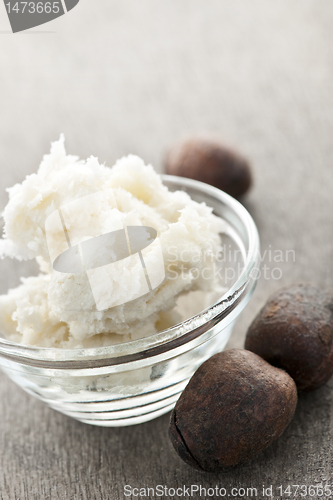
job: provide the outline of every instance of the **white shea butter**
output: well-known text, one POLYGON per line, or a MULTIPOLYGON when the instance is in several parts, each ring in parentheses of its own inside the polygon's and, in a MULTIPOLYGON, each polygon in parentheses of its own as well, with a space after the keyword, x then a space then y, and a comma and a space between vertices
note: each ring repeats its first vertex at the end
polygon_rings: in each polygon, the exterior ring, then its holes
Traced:
MULTIPOLYGON (((0 244, 0 256, 23 260, 36 259, 40 267, 40 276, 22 279, 22 284, 0 297, 0 329, 10 340, 29 345, 70 348, 103 346, 136 339, 155 333, 180 321, 178 297, 186 295, 199 297, 201 309, 207 306, 212 294, 219 291, 214 272, 215 260, 221 245, 220 233, 224 231, 224 222, 212 214, 212 209, 204 204, 195 202, 183 191, 170 192, 152 167, 133 155, 119 159, 112 168, 100 164, 94 156, 83 162, 75 156, 66 155, 63 135, 60 140, 52 144, 50 155, 45 155, 37 173, 28 176, 23 182, 8 189, 9 201, 3 213, 4 223, 4 234, 0 244), (114 257, 115 263, 103 266, 91 265, 92 270, 75 269, 84 248, 84 242, 93 238, 98 242, 103 242, 113 230, 125 241, 114 257), (140 253, 140 247, 126 259, 121 258, 122 249, 127 249, 131 235, 127 228, 144 227, 154 232, 154 241, 140 253), (70 258, 64 264, 60 256, 69 249, 70 258)), ((90 260, 98 257, 103 264, 113 251, 111 244, 104 248, 100 245, 96 257, 90 248, 90 260)))

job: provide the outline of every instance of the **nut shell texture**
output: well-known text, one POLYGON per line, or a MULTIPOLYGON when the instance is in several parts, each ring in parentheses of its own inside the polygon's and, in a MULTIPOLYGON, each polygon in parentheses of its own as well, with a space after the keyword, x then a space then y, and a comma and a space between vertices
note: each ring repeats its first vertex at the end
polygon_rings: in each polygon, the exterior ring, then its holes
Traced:
POLYGON ((169 432, 170 438, 176 451, 183 460, 196 469, 212 472, 229 470, 239 464, 247 461, 274 441, 285 429, 293 417, 297 402, 297 390, 293 380, 287 373, 270 365, 258 356, 248 351, 233 349, 216 354, 204 363, 196 372, 183 392, 172 413, 169 432))
POLYGON ((271 298, 257 316, 248 330, 245 345, 246 349, 253 351, 272 364, 286 370, 295 381, 299 389, 309 391, 317 388, 327 382, 333 374, 333 297, 316 286, 299 284, 281 290, 271 298))
POLYGON ((190 178, 210 184, 224 191, 234 197, 240 197, 248 190, 252 183, 252 179, 251 170, 248 161, 235 151, 218 142, 204 139, 191 139, 174 146, 169 152, 166 158, 165 164, 166 172, 171 175, 176 175, 190 178))

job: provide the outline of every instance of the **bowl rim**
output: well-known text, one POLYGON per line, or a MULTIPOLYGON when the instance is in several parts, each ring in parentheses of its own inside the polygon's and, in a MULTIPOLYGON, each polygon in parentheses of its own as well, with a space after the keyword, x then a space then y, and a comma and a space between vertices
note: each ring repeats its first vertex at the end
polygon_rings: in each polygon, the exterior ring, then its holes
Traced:
POLYGON ((203 182, 184 177, 159 174, 163 182, 180 185, 177 189, 186 188, 193 188, 214 198, 219 202, 225 204, 240 218, 247 232, 248 242, 248 249, 242 271, 233 285, 214 303, 197 314, 186 320, 167 329, 143 338, 101 347, 73 348, 38 347, 25 345, 10 341, 4 338, 0 338, 0 357, 34 366, 52 362, 52 366, 56 365, 60 368, 68 368, 68 362, 76 368, 82 364, 93 360, 98 362, 98 366, 115 365, 147 358, 175 348, 192 340, 206 332, 214 326, 234 310, 255 284, 257 277, 251 276, 259 258, 259 250, 260 246, 258 230, 251 216, 244 206, 237 200, 219 189, 203 182))

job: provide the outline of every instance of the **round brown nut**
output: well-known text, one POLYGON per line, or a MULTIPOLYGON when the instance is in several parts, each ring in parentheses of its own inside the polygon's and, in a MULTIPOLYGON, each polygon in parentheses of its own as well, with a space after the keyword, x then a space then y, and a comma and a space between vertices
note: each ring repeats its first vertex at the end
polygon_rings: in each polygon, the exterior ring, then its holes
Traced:
POLYGON ((297 391, 294 381, 286 372, 272 366, 258 356, 246 350, 233 349, 214 355, 199 367, 180 397, 172 413, 169 430, 169 436, 176 451, 181 458, 195 469, 211 472, 225 471, 247 461, 274 441, 285 429, 293 417, 297 402, 297 391))
POLYGON ((165 161, 165 169, 168 174, 186 177, 204 182, 214 186, 237 198, 244 194, 252 184, 252 179, 251 170, 248 161, 238 153, 218 142, 212 140, 193 138, 174 146, 167 155, 165 161))
POLYGON ((256 353, 270 363, 286 370, 295 381, 298 389, 309 391, 317 388, 327 382, 333 374, 333 297, 318 287, 311 285, 298 284, 281 290, 270 299, 259 313, 249 328, 245 343, 245 348, 256 353))

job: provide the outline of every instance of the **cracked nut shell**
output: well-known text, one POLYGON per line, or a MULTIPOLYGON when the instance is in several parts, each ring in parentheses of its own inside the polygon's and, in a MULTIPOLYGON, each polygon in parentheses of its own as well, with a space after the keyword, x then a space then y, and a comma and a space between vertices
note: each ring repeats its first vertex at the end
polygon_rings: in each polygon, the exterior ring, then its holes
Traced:
POLYGON ((210 472, 225 471, 247 461, 269 445, 286 429, 294 414, 297 402, 297 391, 294 381, 286 372, 272 366, 255 354, 245 350, 233 349, 214 355, 199 367, 180 397, 171 415, 169 435, 176 452, 189 465, 196 469, 210 472))
POLYGON ((250 166, 247 160, 235 151, 216 141, 209 140, 205 139, 193 138, 174 146, 167 155, 165 161, 165 169, 168 174, 186 177, 201 181, 214 186, 237 198, 244 194, 252 184, 252 178, 250 166))
POLYGON ((254 320, 247 333, 245 348, 254 352, 272 364, 286 370, 295 381, 298 388, 305 391, 313 390, 326 383, 333 374, 333 297, 323 290, 313 285, 298 284, 281 290, 270 299, 254 320))

